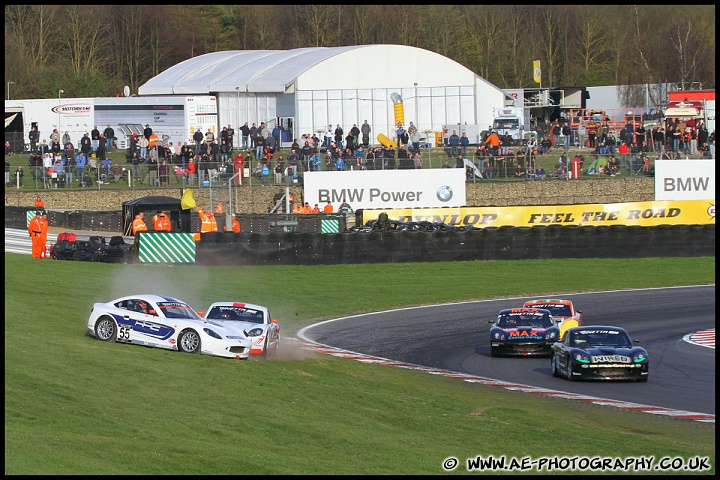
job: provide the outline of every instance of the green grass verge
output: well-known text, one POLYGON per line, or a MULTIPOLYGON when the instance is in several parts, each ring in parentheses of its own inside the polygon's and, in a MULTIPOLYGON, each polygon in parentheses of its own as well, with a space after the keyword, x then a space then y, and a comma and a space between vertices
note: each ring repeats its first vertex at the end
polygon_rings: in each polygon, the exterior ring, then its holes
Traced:
POLYGON ((478 455, 545 456, 549 455, 627 457, 643 455, 679 457, 708 456, 715 472, 715 424, 702 424, 571 401, 538 397, 413 371, 368 364, 287 348, 278 360, 242 362, 118 344, 106 344, 83 335, 91 303, 143 291, 175 295, 201 310, 217 299, 248 299, 270 306, 286 336, 319 319, 404 306, 498 297, 612 289, 715 283, 715 258, 621 259, 470 262, 300 267, 212 267, 123 265, 33 260, 29 256, 5 253, 5 474, 439 474, 444 459, 453 455, 462 461, 456 472, 465 472, 463 461, 478 455))

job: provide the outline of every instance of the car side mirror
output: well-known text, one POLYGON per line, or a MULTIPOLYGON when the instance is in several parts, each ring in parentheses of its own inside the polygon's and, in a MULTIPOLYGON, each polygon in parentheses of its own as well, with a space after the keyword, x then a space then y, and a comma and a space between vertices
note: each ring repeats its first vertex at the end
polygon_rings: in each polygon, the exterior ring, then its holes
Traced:
POLYGON ((197 311, 196 313, 201 317, 204 317, 205 312, 201 311, 197 311))
POLYGON ((582 311, 580 310, 576 310, 577 313, 582 313, 582 311))
POLYGON ((271 321, 271 323, 277 324, 279 323, 278 320, 274 319, 269 320, 271 321))
POLYGON ((494 323, 496 322, 493 320, 490 320, 487 322, 491 324, 494 323))
POLYGON ((148 309, 148 314, 151 315, 157 315, 157 314, 156 310, 152 309, 150 309, 149 311, 148 309))

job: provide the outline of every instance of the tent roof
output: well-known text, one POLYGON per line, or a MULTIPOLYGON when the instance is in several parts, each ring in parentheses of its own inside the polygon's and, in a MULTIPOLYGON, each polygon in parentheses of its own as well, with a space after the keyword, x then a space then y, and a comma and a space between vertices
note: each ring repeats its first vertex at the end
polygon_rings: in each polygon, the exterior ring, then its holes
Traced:
POLYGON ((219 92, 266 92, 282 92, 303 72, 329 58, 354 49, 362 48, 362 46, 348 46, 346 47, 326 47, 304 48, 289 50, 240 50, 213 52, 188 59, 168 69, 151 79, 139 88, 140 95, 190 94, 209 94, 219 92))
POLYGON ((123 203, 123 206, 146 206, 148 207, 160 205, 167 206, 165 205, 176 206, 180 210, 180 200, 181 199, 167 196, 146 196, 134 200, 128 201, 123 203))
POLYGON ((213 52, 188 59, 165 70, 139 87, 138 92, 140 96, 157 95, 205 95, 259 93, 292 93, 293 89, 338 89, 338 78, 342 78, 341 84, 348 88, 371 88, 388 83, 414 85, 421 79, 424 86, 446 85, 449 76, 455 85, 472 86, 478 81, 497 88, 455 61, 436 53, 420 48, 403 45, 381 44, 337 47, 315 47, 286 50, 237 50, 213 52), (372 75, 367 75, 367 65, 375 65, 372 75))

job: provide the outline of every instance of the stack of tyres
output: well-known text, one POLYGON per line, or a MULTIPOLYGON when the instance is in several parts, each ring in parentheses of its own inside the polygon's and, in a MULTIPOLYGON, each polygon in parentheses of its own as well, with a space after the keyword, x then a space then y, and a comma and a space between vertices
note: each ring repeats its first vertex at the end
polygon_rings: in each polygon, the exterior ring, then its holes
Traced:
POLYGON ((76 241, 77 249, 75 253, 74 260, 79 261, 84 261, 99 262, 103 260, 106 245, 103 243, 95 241, 81 241, 76 241))
POLYGON ((52 253, 53 251, 52 258, 60 260, 74 260, 75 255, 77 248, 76 241, 58 240, 53 246, 52 253))
POLYGON ((122 236, 113 236, 110 241, 109 244, 104 247, 104 254, 101 260, 107 263, 122 263, 126 264, 131 263, 133 250, 133 246, 125 243, 125 242, 122 236))

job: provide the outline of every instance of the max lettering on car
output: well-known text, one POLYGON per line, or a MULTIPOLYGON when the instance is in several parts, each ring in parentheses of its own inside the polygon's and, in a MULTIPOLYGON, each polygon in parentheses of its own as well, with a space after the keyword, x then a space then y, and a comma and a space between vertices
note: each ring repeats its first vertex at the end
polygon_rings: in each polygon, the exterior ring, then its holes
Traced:
POLYGON ((514 337, 523 338, 533 338, 535 339, 540 338, 539 332, 531 330, 511 330, 509 333, 509 337, 514 338, 514 337))

